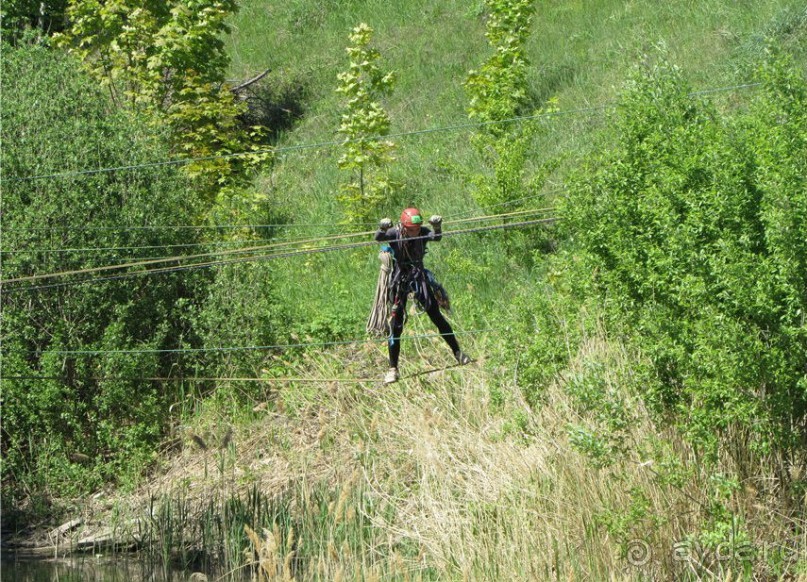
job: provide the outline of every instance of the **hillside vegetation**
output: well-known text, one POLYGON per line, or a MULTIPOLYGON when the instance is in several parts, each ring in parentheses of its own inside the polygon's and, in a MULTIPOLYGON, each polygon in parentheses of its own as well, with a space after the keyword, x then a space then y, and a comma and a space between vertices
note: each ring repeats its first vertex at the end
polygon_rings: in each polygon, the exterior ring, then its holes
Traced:
POLYGON ((3 530, 22 535, 83 513, 86 534, 101 525, 191 569, 213 568, 263 579, 807 579, 807 77, 807 11, 793 1, 703 2, 439 2, 209 0, 136 3, 120 0, 103 5, 80 1, 47 5, 73 23, 57 34, 24 2, 5 5, 2 119, 3 530), (409 204, 445 218, 445 231, 473 230, 430 245, 427 263, 452 296, 451 323, 474 363, 459 368, 426 317, 412 312, 405 329, 400 382, 385 386, 386 342, 364 334, 380 262, 369 240, 379 217, 396 217, 409 204))

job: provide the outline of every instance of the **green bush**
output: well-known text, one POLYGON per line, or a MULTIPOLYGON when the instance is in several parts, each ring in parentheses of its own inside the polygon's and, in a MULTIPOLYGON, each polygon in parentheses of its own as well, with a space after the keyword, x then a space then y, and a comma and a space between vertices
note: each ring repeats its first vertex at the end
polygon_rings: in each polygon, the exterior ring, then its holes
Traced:
POLYGON ((501 357, 516 368, 521 391, 529 404, 535 407, 542 402, 545 391, 569 365, 585 339, 596 335, 598 310, 595 295, 586 261, 581 259, 583 254, 575 255, 562 248, 558 253, 535 262, 543 268, 543 283, 514 298, 511 305, 505 350, 501 357))
POLYGON ((722 437, 730 427, 746 431, 752 448, 759 452, 795 445, 804 434, 807 405, 807 330, 803 321, 807 303, 807 195, 804 184, 807 159, 807 83, 783 58, 771 58, 760 73, 764 87, 747 110, 724 115, 706 101, 694 97, 677 69, 664 63, 636 75, 621 101, 614 122, 615 147, 597 157, 572 182, 564 210, 568 232, 587 252, 599 290, 624 324, 624 330, 655 365, 644 397, 655 411, 674 417, 691 440, 709 455, 716 454, 722 437))
MULTIPOLYGON (((254 262, 227 266, 218 270, 215 279, 208 287, 208 293, 196 320, 196 328, 202 336, 205 346, 211 350, 196 360, 203 377, 258 377, 267 356, 267 349, 247 349, 229 350, 228 347, 257 347, 278 344, 277 324, 283 317, 277 306, 268 262, 254 262)), ((229 383, 217 386, 218 396, 251 395, 258 386, 253 382, 229 383), (222 385, 234 388, 235 392, 223 391, 222 385)), ((198 391, 205 386, 197 384, 194 388, 198 391)))
MULTIPOLYGON (((121 481, 136 475, 150 456, 166 425, 168 406, 175 401, 176 384, 155 382, 147 378, 183 374, 183 359, 165 350, 200 344, 188 314, 198 305, 209 275, 197 271, 115 278, 117 271, 5 283, 2 295, 3 422, 2 439, 4 501, 7 508, 18 507, 23 497, 44 508, 34 497, 88 492, 103 480, 121 481)), ((198 240, 195 231, 168 226, 194 224, 200 206, 187 189, 187 183, 170 167, 78 174, 82 170, 163 160, 168 153, 161 138, 148 132, 139 121, 117 113, 103 93, 67 58, 42 46, 3 47, 2 67, 4 86, 2 117, 3 164, 2 204, 3 280, 131 262, 141 258, 178 255, 198 240)))

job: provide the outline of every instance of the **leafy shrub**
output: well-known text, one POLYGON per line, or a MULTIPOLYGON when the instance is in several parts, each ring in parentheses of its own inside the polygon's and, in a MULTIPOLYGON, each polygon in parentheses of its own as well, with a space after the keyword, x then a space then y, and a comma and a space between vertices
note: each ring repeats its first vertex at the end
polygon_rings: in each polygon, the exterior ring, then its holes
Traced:
MULTIPOLYGON (((211 350, 196 359, 204 377, 256 377, 266 359, 267 351, 263 349, 250 349, 228 350, 229 347, 261 347, 277 343, 276 323, 282 320, 277 307, 268 263, 258 262, 227 266, 218 270, 208 289, 204 304, 198 314, 195 327, 201 335, 205 346, 211 350), (225 348, 219 352, 216 348, 225 348)), ((255 383, 247 383, 243 386, 235 384, 235 388, 249 395, 256 387, 255 383)))
POLYGON ((721 437, 729 427, 740 427, 750 435, 751 447, 761 453, 773 446, 793 446, 805 432, 807 343, 804 315, 807 304, 807 191, 805 187, 807 116, 804 109, 807 87, 803 78, 782 58, 772 58, 760 73, 765 87, 749 109, 725 120, 713 106, 693 96, 676 68, 663 63, 635 77, 623 97, 615 121, 616 147, 600 155, 573 182, 565 209, 570 234, 586 250, 600 290, 625 324, 625 330, 655 365, 646 400, 657 412, 673 415, 689 438, 706 453, 716 455, 721 437))
POLYGON ((566 382, 566 390, 580 420, 569 427, 568 432, 572 446, 588 456, 599 467, 607 466, 626 454, 633 443, 629 442, 629 430, 634 420, 631 414, 632 407, 626 396, 631 387, 628 379, 614 372, 614 362, 589 359, 583 363, 583 370, 570 374, 566 382))
POLYGON ((528 404, 535 406, 540 404, 545 390, 568 365, 586 337, 594 335, 597 324, 596 318, 597 310, 589 303, 594 297, 587 263, 564 249, 556 255, 552 255, 537 263, 544 267, 543 284, 512 300, 507 337, 507 348, 503 356, 517 369, 519 385, 528 404))
MULTIPOLYGON (((21 496, 74 493, 94 488, 102 479, 119 480, 136 474, 148 460, 166 424, 168 405, 175 401, 174 384, 154 382, 150 378, 183 373, 183 361, 167 350, 199 344, 187 314, 198 302, 207 277, 199 271, 115 278, 119 272, 67 276, 5 284, 2 295, 3 419, 2 443, 4 500, 13 508, 21 496)), ((174 256, 198 240, 194 232, 169 226, 194 223, 200 206, 174 169, 165 167, 142 170, 59 175, 64 172, 132 164, 166 154, 166 145, 137 121, 115 112, 105 95, 66 58, 43 47, 3 48, 4 98, 2 112, 3 167, 3 280, 125 263, 147 256, 174 256)))

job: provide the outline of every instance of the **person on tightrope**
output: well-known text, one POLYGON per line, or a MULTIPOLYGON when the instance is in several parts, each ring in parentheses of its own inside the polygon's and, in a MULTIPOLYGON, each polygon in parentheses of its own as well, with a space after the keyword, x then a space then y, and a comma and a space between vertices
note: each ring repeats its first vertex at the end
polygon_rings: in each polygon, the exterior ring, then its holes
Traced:
POLYGON ((423 260, 427 251, 426 246, 428 242, 442 240, 442 216, 434 215, 428 220, 434 230, 422 226, 423 220, 420 212, 417 208, 411 207, 402 211, 399 226, 393 227, 392 222, 389 218, 381 219, 374 240, 387 243, 392 251, 394 266, 390 283, 388 299, 391 305, 389 323, 389 369, 384 378, 385 384, 397 381, 399 377, 398 365, 400 350, 400 340, 404 325, 407 300, 411 292, 420 306, 429 316, 451 349, 458 363, 463 366, 472 360, 461 350, 451 326, 440 311, 441 303, 446 307, 448 303, 448 295, 430 272, 424 268, 423 260))

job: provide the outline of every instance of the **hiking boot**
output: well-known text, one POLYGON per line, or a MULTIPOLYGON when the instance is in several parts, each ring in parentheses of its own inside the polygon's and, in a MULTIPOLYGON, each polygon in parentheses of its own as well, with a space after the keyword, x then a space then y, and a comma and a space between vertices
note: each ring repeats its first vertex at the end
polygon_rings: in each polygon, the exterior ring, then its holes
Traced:
POLYGON ((471 363, 471 358, 466 354, 460 350, 457 350, 454 355, 459 365, 465 365, 471 363))
POLYGON ((384 384, 388 384, 396 382, 399 378, 399 370, 395 367, 391 367, 387 372, 384 377, 384 384))

